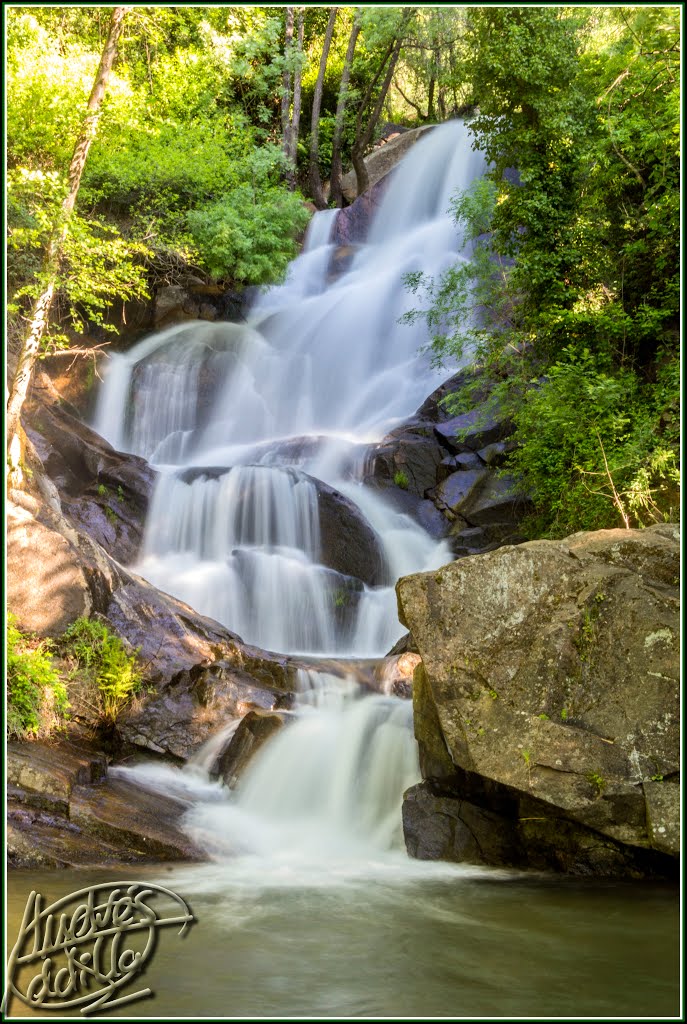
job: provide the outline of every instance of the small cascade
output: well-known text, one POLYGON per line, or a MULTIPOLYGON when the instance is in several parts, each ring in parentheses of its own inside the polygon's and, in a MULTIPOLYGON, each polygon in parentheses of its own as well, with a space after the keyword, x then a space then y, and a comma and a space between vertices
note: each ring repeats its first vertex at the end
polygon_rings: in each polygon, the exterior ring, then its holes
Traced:
POLYGON ((304 849, 315 859, 333 855, 342 858, 402 848, 400 810, 403 792, 419 778, 417 748, 413 738, 412 703, 381 695, 362 696, 355 680, 305 668, 298 673, 299 694, 294 718, 257 752, 235 790, 224 802, 200 801, 184 816, 184 827, 193 840, 217 859, 238 855, 287 861, 304 849))

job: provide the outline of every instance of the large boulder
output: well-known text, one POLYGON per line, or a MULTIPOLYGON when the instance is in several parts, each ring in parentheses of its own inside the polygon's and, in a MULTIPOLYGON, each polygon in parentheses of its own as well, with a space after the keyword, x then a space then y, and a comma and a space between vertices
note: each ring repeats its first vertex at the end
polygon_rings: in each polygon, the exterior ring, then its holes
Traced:
POLYGON ((459 560, 437 571, 404 578, 397 585, 400 618, 409 629, 422 658, 414 683, 415 720, 424 784, 408 796, 405 814, 407 846, 415 855, 524 865, 581 873, 618 874, 666 873, 678 855, 679 699, 679 531, 671 524, 640 531, 613 530, 578 534, 561 541, 537 541, 459 560), (468 844, 466 828, 476 841, 468 844))

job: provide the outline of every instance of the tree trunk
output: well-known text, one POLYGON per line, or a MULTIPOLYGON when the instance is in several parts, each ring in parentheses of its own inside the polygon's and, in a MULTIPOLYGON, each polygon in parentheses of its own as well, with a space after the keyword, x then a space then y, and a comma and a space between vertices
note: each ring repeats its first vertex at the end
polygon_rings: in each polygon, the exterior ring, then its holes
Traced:
POLYGON ((357 194, 361 195, 369 186, 369 177, 364 160, 365 152, 372 138, 398 61, 405 36, 404 31, 414 13, 413 9, 405 8, 403 14, 403 18, 397 35, 387 49, 382 62, 361 106, 358 113, 356 138, 352 151, 352 160, 356 175, 357 194), (373 110, 365 130, 361 132, 362 114, 370 99, 375 86, 385 67, 386 73, 373 110))
POLYGON ((319 209, 324 209, 327 204, 324 198, 319 168, 319 119, 327 62, 335 25, 338 8, 331 8, 324 39, 319 69, 314 92, 311 122, 311 133, 309 167, 309 178, 310 192, 315 206, 319 209))
POLYGON ((291 81, 290 59, 293 46, 294 7, 286 7, 286 14, 285 47, 284 46, 285 67, 283 75, 281 114, 283 145, 284 153, 288 159, 290 151, 290 122, 289 113, 290 109, 291 81))
MULTIPOLYGON (((109 32, 88 102, 86 115, 75 146, 68 173, 68 193, 62 205, 60 224, 55 227, 44 255, 41 277, 46 285, 32 307, 7 405, 7 440, 9 453, 16 452, 21 412, 28 390, 41 343, 47 324, 58 275, 63 246, 68 232, 68 223, 76 202, 82 175, 90 146, 96 133, 101 107, 111 70, 117 55, 117 44, 122 28, 126 7, 115 7, 112 11, 109 32)), ((21 479, 21 467, 10 457, 10 473, 12 482, 19 483, 21 479)))
POLYGON ((294 73, 294 112, 291 122, 291 129, 289 141, 289 162, 291 166, 289 173, 289 187, 293 190, 296 186, 296 156, 298 152, 298 130, 301 118, 301 81, 303 74, 301 56, 303 52, 304 8, 298 7, 298 42, 296 48, 296 69, 294 73))
POLYGON ((428 97, 428 110, 427 121, 433 122, 437 120, 436 115, 436 111, 434 105, 434 100, 436 83, 436 79, 434 75, 432 75, 429 86, 428 97))
POLYGON ((357 40, 361 27, 361 9, 357 8, 354 18, 349 39, 340 85, 335 118, 335 127, 332 145, 332 157, 330 199, 338 208, 342 206, 341 179, 342 175, 341 143, 343 134, 344 119, 351 69, 357 40))

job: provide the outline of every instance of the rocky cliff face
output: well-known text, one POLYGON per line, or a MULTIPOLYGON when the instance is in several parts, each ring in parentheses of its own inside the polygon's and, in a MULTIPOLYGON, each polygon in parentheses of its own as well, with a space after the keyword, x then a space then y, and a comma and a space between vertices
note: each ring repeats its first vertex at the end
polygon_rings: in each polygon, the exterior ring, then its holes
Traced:
POLYGON ((423 660, 415 675, 415 724, 424 781, 405 795, 404 826, 408 850, 414 857, 548 868, 582 874, 636 875, 669 873, 676 865, 679 849, 679 531, 673 524, 638 531, 617 530, 578 534, 559 542, 537 541, 459 560, 439 570, 402 579, 397 586, 400 613, 423 660))

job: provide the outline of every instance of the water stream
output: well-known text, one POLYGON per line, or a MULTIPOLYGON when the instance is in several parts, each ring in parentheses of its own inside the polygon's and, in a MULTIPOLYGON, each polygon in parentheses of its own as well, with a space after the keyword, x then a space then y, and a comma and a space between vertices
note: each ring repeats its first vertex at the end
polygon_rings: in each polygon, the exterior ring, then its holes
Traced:
MULTIPOLYGON (((398 323, 414 300, 402 280, 412 270, 434 275, 469 254, 448 212, 450 197, 485 169, 462 122, 452 122, 431 131, 403 158, 364 244, 345 273, 331 278, 333 212, 317 215, 285 282, 260 295, 244 324, 192 322, 171 327, 114 356, 99 400, 95 428, 117 448, 144 456, 160 471, 136 572, 237 632, 244 640, 269 650, 310 655, 313 669, 300 672, 298 700, 284 727, 260 750, 232 793, 207 773, 238 724, 229 718, 183 769, 147 764, 114 770, 134 783, 180 796, 188 807, 182 823, 212 863, 165 872, 162 880, 190 901, 199 921, 179 967, 168 942, 156 966, 167 966, 155 1001, 136 1006, 142 1015, 440 1015, 632 1012, 672 1005, 674 969, 665 958, 657 974, 638 973, 635 965, 667 935, 640 906, 633 913, 645 930, 634 947, 625 926, 633 912, 611 918, 622 902, 619 890, 555 889, 512 872, 414 862, 405 856, 400 824, 401 794, 420 778, 410 702, 384 694, 371 695, 351 676, 331 674, 315 657, 382 658, 400 635, 393 585, 400 575, 437 567, 452 557, 411 519, 360 483, 366 450, 415 410, 443 379, 420 349, 425 340, 418 328, 398 323), (373 539, 382 567, 374 582, 332 565, 323 516, 324 486, 348 498, 373 539), (576 944, 581 953, 574 971, 567 953, 576 944), (611 966, 605 951, 617 948, 619 962, 611 966), (625 966, 637 984, 629 996, 625 966)), ((668 903, 657 893, 657 921, 669 922, 668 903)))

